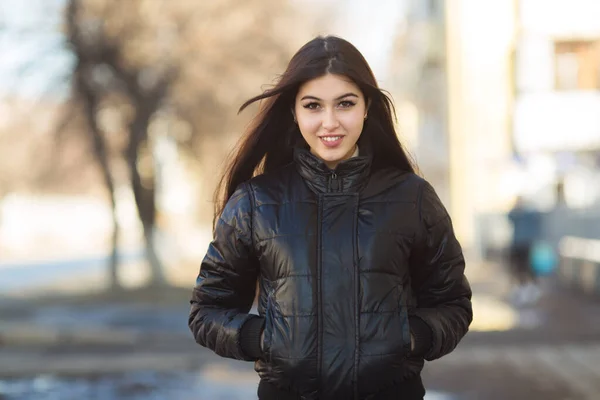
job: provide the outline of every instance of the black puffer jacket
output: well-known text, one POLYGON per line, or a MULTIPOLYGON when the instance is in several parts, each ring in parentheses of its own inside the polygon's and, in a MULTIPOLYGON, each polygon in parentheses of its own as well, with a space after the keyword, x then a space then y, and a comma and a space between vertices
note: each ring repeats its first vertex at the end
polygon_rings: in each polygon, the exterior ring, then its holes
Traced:
POLYGON ((390 169, 371 172, 371 157, 361 156, 340 163, 334 172, 306 150, 297 149, 294 162, 275 173, 259 176, 242 185, 232 196, 217 224, 215 236, 203 261, 193 294, 189 325, 197 342, 222 356, 243 360, 256 360, 255 367, 261 378, 260 398, 345 399, 422 398, 423 390, 419 377, 425 360, 433 360, 451 352, 466 333, 472 319, 471 291, 464 274, 464 261, 461 248, 453 233, 450 218, 431 186, 419 176, 390 169), (253 302, 257 279, 260 289, 258 316, 248 314, 253 302), (263 352, 258 341, 264 325, 263 352), (415 340, 415 349, 411 352, 411 332, 415 340))

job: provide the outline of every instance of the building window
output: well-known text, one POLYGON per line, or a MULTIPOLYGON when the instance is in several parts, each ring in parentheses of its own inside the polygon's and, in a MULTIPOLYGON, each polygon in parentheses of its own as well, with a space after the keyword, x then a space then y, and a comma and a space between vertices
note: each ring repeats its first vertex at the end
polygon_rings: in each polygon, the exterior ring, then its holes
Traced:
POLYGON ((559 41, 554 43, 555 67, 555 84, 557 90, 596 90, 600 89, 600 40, 594 41, 559 41))

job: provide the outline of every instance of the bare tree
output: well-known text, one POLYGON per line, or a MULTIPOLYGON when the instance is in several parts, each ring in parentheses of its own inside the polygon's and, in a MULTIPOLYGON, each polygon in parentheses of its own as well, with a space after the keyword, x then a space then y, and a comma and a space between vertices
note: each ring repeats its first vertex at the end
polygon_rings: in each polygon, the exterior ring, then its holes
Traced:
POLYGON ((126 161, 139 217, 143 227, 147 258, 152 270, 151 286, 164 286, 166 279, 155 246, 156 204, 156 176, 152 161, 153 139, 148 133, 153 120, 168 107, 169 117, 185 121, 192 131, 188 138, 176 138, 184 150, 192 154, 197 153, 197 145, 208 135, 225 135, 234 130, 237 122, 230 122, 233 111, 244 99, 255 93, 265 77, 265 72, 281 70, 298 44, 311 34, 299 35, 302 30, 295 8, 286 2, 278 0, 225 0, 218 2, 198 2, 155 0, 69 0, 66 15, 67 34, 70 47, 77 60, 73 74, 73 100, 83 110, 94 152, 112 203, 114 230, 110 274, 113 287, 118 287, 116 250, 119 232, 116 216, 115 182, 111 170, 112 147, 100 120, 100 108, 106 105, 119 112, 124 145, 118 149, 117 155, 126 161))
POLYGON ((115 186, 111 172, 106 140, 100 128, 99 115, 99 105, 116 91, 127 97, 133 106, 134 116, 129 123, 126 131, 128 139, 124 155, 129 168, 130 180, 139 216, 143 226, 147 260, 151 268, 151 286, 164 286, 166 281, 160 261, 156 254, 154 235, 155 213, 156 215, 154 182, 151 178, 144 185, 139 169, 139 152, 147 145, 149 121, 160 107, 169 84, 165 74, 147 90, 143 87, 144 83, 140 78, 141 70, 125 66, 120 43, 106 36, 102 26, 93 26, 96 21, 85 19, 84 1, 71 0, 68 6, 66 16, 69 42, 73 51, 77 58, 77 63, 73 74, 75 99, 81 99, 94 148, 94 154, 102 170, 105 183, 110 194, 113 218, 113 247, 110 264, 110 280, 112 289, 120 288, 117 271, 117 250, 119 230, 116 214, 115 186), (111 72, 103 79, 97 76, 103 69, 111 72))

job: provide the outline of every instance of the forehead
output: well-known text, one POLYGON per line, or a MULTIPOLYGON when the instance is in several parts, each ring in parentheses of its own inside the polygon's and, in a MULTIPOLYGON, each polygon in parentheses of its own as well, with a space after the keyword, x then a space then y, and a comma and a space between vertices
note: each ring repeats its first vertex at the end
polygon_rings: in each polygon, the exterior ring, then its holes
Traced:
POLYGON ((324 99, 335 98, 347 93, 353 93, 362 97, 362 93, 357 85, 348 78, 341 75, 327 74, 306 82, 300 86, 298 93, 298 97, 310 95, 324 99))

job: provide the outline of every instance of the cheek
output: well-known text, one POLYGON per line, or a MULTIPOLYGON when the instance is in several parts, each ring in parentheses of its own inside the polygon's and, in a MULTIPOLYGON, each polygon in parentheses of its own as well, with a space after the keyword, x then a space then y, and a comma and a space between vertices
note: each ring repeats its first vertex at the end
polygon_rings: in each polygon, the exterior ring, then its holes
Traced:
POLYGON ((364 118, 360 115, 348 115, 343 119, 343 123, 348 133, 357 135, 361 133, 364 125, 364 118))
POLYGON ((309 116, 303 116, 298 118, 298 125, 302 134, 304 135, 309 134, 313 134, 319 129, 320 123, 319 119, 309 116))

